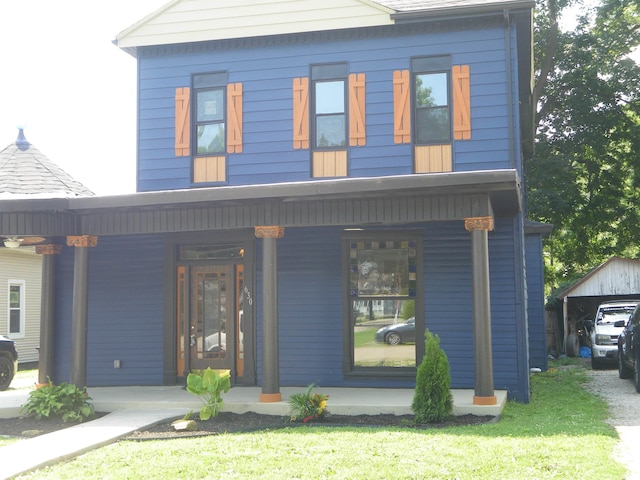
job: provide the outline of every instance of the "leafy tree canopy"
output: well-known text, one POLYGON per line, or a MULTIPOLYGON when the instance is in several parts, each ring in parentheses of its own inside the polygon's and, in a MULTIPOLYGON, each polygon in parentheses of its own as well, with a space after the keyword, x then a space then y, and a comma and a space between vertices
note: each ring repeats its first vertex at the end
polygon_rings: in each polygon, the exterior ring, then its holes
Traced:
POLYGON ((529 218, 554 225, 553 233, 545 243, 547 287, 557 286, 615 255, 640 259, 640 87, 640 66, 628 56, 640 43, 640 0, 601 0, 584 4, 579 0, 537 0, 534 32, 536 69, 534 101, 537 106, 535 154, 525 165, 526 173, 529 218), (575 29, 564 32, 559 26, 562 14, 572 7, 580 12, 575 29))

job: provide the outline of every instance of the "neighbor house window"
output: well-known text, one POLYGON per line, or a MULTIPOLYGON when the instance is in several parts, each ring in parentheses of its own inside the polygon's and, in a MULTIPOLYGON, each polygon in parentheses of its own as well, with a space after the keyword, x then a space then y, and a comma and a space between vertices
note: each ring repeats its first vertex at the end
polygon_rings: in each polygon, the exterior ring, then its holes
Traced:
POLYGON ((373 239, 368 238, 348 240, 349 263, 348 283, 349 287, 349 329, 350 343, 349 348, 352 358, 351 371, 376 369, 391 370, 416 367, 416 342, 422 341, 424 324, 420 319, 416 322, 416 302, 419 298, 418 292, 420 268, 419 263, 419 240, 410 238, 395 239, 382 237, 373 239))
POLYGON ((8 284, 8 334, 10 337, 23 336, 24 334, 25 322, 25 282, 20 280, 10 280, 8 284))

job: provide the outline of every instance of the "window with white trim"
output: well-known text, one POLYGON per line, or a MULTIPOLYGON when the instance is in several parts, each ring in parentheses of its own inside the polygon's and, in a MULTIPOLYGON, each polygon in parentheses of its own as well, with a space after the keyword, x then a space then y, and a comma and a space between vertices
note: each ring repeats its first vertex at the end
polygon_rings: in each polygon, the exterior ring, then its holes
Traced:
POLYGON ((7 332, 9 337, 19 337, 24 336, 25 324, 25 280, 9 280, 8 285, 8 319, 7 332))

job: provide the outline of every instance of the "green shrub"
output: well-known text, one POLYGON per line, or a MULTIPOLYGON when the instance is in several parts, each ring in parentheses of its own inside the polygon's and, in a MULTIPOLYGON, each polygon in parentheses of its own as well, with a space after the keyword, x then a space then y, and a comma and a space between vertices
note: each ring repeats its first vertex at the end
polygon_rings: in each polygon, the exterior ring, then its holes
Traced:
POLYGON ((203 403, 200 413, 200 419, 204 421, 217 416, 223 403, 222 398, 222 393, 228 392, 231 386, 230 381, 230 370, 214 370, 208 368, 205 370, 194 371, 187 376, 187 390, 201 399, 203 403))
POLYGON ((73 384, 62 383, 55 386, 51 381, 49 384, 30 392, 28 402, 21 407, 22 412, 27 416, 35 416, 36 419, 57 417, 61 418, 63 422, 79 422, 91 417, 95 414, 93 405, 89 402, 90 398, 87 394, 86 387, 80 388, 73 384))
POLYGON ((401 315, 404 320, 408 320, 410 318, 415 316, 415 301, 413 300, 408 300, 403 303, 401 315))
POLYGON ((440 340, 438 336, 433 334, 427 330, 425 334, 425 354, 417 370, 416 385, 412 407, 416 423, 433 423, 440 422, 450 416, 453 409, 453 401, 450 389, 450 368, 447 356, 440 346, 440 340))
POLYGON ((288 401, 291 410, 290 417, 291 421, 301 421, 305 423, 322 419, 328 412, 326 407, 329 396, 318 393, 311 393, 313 388, 315 388, 316 384, 310 384, 304 393, 298 393, 291 395, 288 401))

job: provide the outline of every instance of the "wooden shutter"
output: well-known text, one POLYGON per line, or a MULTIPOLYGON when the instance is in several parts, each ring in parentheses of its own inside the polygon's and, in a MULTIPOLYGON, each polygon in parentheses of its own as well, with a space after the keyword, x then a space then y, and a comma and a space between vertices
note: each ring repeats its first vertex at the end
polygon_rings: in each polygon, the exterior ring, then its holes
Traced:
POLYGON ((470 105, 470 77, 468 65, 452 66, 453 100, 454 134, 454 140, 468 140, 471 138, 470 105))
POLYGON ((293 149, 309 149, 309 79, 305 77, 293 79, 293 149))
POLYGON ((190 156, 190 87, 184 87, 182 88, 177 88, 175 96, 175 152, 176 156, 190 156))
POLYGON ((410 74, 408 70, 394 71, 393 76, 394 104, 394 143, 410 143, 411 139, 411 128, 410 89, 410 74))
POLYGON ((243 132, 242 115, 243 99, 242 94, 243 92, 241 83, 232 83, 227 86, 227 146, 227 153, 241 153, 243 148, 242 136, 243 132))
POLYGON ((349 138, 350 146, 362 146, 366 145, 365 102, 365 74, 349 74, 349 138))

